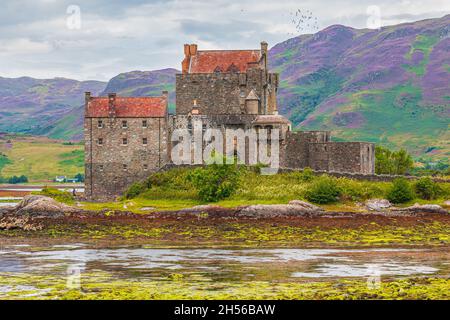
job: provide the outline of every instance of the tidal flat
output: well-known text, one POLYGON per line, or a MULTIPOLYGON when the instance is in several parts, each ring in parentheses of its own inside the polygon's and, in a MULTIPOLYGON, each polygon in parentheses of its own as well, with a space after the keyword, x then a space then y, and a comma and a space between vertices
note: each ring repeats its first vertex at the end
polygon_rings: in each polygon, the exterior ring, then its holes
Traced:
POLYGON ((446 215, 397 216, 357 215, 343 218, 302 218, 242 219, 201 217, 155 219, 148 216, 137 217, 117 216, 37 220, 33 223, 42 224, 42 229, 33 231, 14 229, 0 231, 0 299, 450 299, 450 217, 446 215))

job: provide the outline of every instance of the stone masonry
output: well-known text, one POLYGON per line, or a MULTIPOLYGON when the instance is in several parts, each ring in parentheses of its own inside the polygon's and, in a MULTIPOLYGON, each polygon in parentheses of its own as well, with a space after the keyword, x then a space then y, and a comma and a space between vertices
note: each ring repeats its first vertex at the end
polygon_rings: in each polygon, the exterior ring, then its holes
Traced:
MULTIPOLYGON (((280 166, 284 168, 300 169, 308 167, 317 170, 357 174, 374 174, 374 144, 362 142, 332 142, 330 131, 291 131, 291 123, 285 117, 278 115, 276 98, 279 82, 278 74, 268 72, 267 64, 267 43, 262 42, 259 50, 199 50, 195 44, 185 45, 182 72, 176 76, 176 114, 168 116, 167 91, 159 97, 119 97, 112 93, 107 97, 92 97, 86 92, 84 133, 85 137, 85 147, 86 197, 91 200, 107 200, 122 194, 126 188, 134 182, 145 179, 149 174, 172 162, 171 153, 177 142, 171 142, 171 136, 176 129, 185 129, 190 133, 199 132, 203 133, 208 129, 219 129, 225 142, 225 129, 254 129, 256 133, 261 129, 280 129, 280 166)), ((194 159, 195 145, 191 142, 191 158, 194 159)), ((224 149, 223 153, 229 155, 237 151, 224 149)), ((245 156, 248 161, 249 149, 245 144, 245 156)), ((200 148, 205 148, 205 140, 200 148)))
POLYGON ((119 98, 112 94, 105 98, 101 97, 93 98, 87 92, 86 97, 84 131, 85 149, 85 194, 88 199, 97 200, 107 200, 121 194, 132 183, 146 178, 150 173, 156 171, 167 163, 167 103, 168 99, 166 91, 161 97, 147 98, 119 98))

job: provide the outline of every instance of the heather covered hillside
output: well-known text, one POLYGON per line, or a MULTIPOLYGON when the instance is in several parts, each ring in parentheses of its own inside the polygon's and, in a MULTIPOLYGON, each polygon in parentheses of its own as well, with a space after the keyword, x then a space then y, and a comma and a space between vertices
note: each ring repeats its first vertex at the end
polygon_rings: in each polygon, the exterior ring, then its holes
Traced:
POLYGON ((81 138, 82 126, 82 114, 73 111, 74 107, 79 106, 83 104, 85 91, 90 91, 94 94, 97 94, 104 90, 106 83, 98 81, 78 81, 64 78, 44 79, 36 79, 27 77, 15 78, 4 78, 0 77, 0 131, 8 132, 23 133, 35 135, 46 135, 54 138, 67 139, 77 139, 81 138))
POLYGON ((313 35, 305 35, 290 39, 273 47, 270 53, 270 61, 272 69, 280 73, 281 85, 279 96, 281 113, 287 115, 298 129, 324 129, 333 130, 336 137, 346 140, 359 140, 370 141, 393 147, 405 147, 416 156, 420 156, 426 159, 448 159, 450 150, 450 14, 440 19, 433 19, 386 27, 376 30, 359 30, 339 25, 331 26, 313 35))

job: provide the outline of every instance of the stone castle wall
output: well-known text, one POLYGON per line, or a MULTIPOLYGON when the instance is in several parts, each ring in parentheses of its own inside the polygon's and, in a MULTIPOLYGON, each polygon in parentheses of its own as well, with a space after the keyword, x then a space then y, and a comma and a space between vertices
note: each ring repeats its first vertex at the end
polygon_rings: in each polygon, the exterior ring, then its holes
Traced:
POLYGON ((313 170, 324 171, 369 174, 374 174, 374 144, 370 143, 356 142, 324 142, 322 143, 311 143, 309 146, 310 166, 313 170))
POLYGON ((88 199, 107 200, 123 193, 128 186, 135 182, 143 179, 166 164, 168 160, 167 151, 167 118, 86 118, 84 130, 85 140, 85 161, 86 165, 85 194, 88 199), (127 128, 123 128, 122 121, 127 121, 127 128), (99 128, 98 121, 103 122, 103 127, 99 128), (143 127, 143 121, 147 121, 147 127, 143 127), (124 138, 128 144, 122 143, 124 138), (144 145, 144 138, 148 140, 144 145), (99 139, 103 140, 101 145, 99 139))
POLYGON ((276 102, 273 98, 276 94, 276 89, 278 85, 278 76, 275 74, 266 74, 265 70, 254 68, 256 69, 250 69, 245 73, 220 73, 198 74, 176 74, 176 115, 184 115, 190 113, 195 104, 200 114, 212 115, 219 114, 246 114, 245 103, 246 98, 253 89, 260 100, 259 105, 259 113, 263 115, 265 102, 267 100, 269 110, 276 109, 276 102), (263 86, 268 83, 272 85, 273 90, 269 93, 263 86))
POLYGON ((283 158, 281 162, 283 167, 290 168, 298 168, 300 169, 308 167, 314 170, 368 174, 374 174, 375 151, 374 144, 361 142, 331 142, 331 136, 329 131, 301 131, 299 132, 289 132, 284 147, 283 158))

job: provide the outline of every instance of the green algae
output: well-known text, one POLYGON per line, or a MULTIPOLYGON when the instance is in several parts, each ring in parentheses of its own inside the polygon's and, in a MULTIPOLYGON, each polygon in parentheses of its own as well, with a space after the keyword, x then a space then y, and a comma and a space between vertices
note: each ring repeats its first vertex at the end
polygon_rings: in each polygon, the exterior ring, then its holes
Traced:
POLYGON ((139 221, 128 224, 115 223, 55 224, 39 231, 5 230, 0 232, 0 236, 13 238, 14 237, 64 239, 76 239, 81 241, 98 240, 102 239, 111 241, 134 240, 151 244, 175 244, 183 242, 195 245, 201 244, 207 246, 212 244, 219 245, 232 245, 236 244, 250 246, 266 245, 287 247, 292 246, 325 245, 345 245, 360 246, 393 245, 446 245, 450 243, 450 225, 445 222, 432 221, 426 222, 417 221, 410 225, 386 224, 380 224, 373 222, 366 223, 359 226, 320 226, 292 225, 288 222, 284 223, 226 220, 217 221, 204 219, 188 221, 154 221, 143 223, 139 221))
POLYGON ((239 282, 219 281, 212 281, 199 275, 175 276, 159 279, 137 278, 133 280, 123 280, 106 273, 82 274, 79 288, 72 288, 67 286, 67 279, 63 276, 44 276, 24 274, 0 274, 0 288, 8 286, 9 291, 0 292, 0 299, 54 299, 115 300, 196 299, 202 300, 207 299, 329 299, 337 300, 348 299, 450 299, 450 279, 436 276, 432 277, 412 277, 394 280, 383 279, 378 287, 368 286, 366 279, 345 279, 331 282, 327 280, 310 282, 294 281, 283 282, 277 281, 243 281, 239 282), (21 285, 27 290, 20 290, 21 285))

